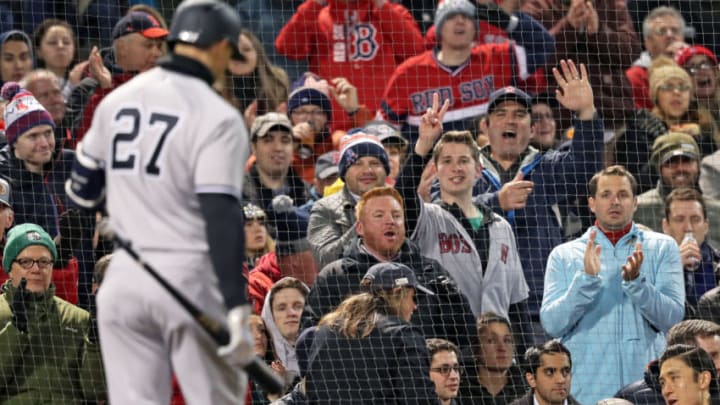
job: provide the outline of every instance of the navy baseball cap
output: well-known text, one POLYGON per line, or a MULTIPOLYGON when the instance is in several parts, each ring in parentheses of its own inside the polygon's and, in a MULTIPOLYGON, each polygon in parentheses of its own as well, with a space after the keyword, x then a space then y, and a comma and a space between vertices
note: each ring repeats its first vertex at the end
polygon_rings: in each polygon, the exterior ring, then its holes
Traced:
POLYGON ((532 102, 531 96, 516 87, 511 86, 507 86, 491 93, 488 105, 487 112, 489 115, 497 105, 505 101, 511 100, 519 103, 526 107, 529 110, 531 106, 532 102))
POLYGON ((414 271, 404 264, 395 262, 381 262, 370 267, 362 280, 369 280, 369 287, 370 291, 392 290, 397 287, 410 287, 423 292, 429 295, 435 295, 434 293, 419 283, 415 275, 414 271))
POLYGON ((123 36, 134 33, 138 33, 147 38, 154 39, 163 38, 167 36, 169 32, 167 29, 163 28, 159 21, 153 16, 151 14, 141 11, 134 11, 129 13, 119 20, 114 27, 112 33, 113 41, 123 36))

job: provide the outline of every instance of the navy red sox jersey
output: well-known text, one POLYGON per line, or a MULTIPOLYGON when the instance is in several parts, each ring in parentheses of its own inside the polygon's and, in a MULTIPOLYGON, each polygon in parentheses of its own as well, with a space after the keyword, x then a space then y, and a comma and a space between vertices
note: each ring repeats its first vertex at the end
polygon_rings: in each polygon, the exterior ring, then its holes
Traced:
POLYGON ((424 256, 437 260, 453 278, 461 292, 466 296, 476 317, 485 312, 491 311, 509 319, 509 305, 520 302, 528 298, 528 288, 521 265, 513 232, 508 222, 496 214, 492 214, 494 218, 485 225, 489 227, 489 235, 488 262, 483 275, 483 264, 471 237, 455 217, 439 205, 424 203, 420 205, 420 214, 411 238, 420 248, 424 256))
POLYGON ((524 48, 511 42, 500 44, 482 44, 474 47, 470 57, 465 63, 452 69, 441 64, 436 57, 437 50, 427 51, 419 55, 408 59, 397 67, 386 88, 379 112, 381 118, 403 127, 403 132, 413 143, 417 138, 417 130, 421 117, 432 104, 433 93, 439 93, 441 105, 446 99, 450 99, 450 107, 444 118, 444 130, 462 130, 470 128, 469 124, 475 119, 486 112, 490 94, 495 90, 510 85, 516 86, 517 79, 525 79, 529 77, 524 48))

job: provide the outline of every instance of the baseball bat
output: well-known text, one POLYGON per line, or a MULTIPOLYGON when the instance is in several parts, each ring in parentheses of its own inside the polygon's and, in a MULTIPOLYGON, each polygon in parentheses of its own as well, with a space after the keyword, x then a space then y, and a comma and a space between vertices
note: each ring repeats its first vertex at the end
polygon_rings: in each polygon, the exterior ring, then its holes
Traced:
MULTIPOLYGON (((99 228, 106 228, 100 231, 102 235, 112 240, 125 251, 140 265, 177 300, 180 305, 184 308, 213 339, 219 346, 223 346, 229 343, 230 339, 229 333, 222 324, 202 311, 162 277, 150 264, 145 261, 131 245, 128 241, 121 238, 106 226, 99 226, 99 228)), ((284 386, 284 382, 275 374, 269 366, 256 357, 244 368, 252 380, 256 382, 267 392, 275 394, 282 394, 284 386)))

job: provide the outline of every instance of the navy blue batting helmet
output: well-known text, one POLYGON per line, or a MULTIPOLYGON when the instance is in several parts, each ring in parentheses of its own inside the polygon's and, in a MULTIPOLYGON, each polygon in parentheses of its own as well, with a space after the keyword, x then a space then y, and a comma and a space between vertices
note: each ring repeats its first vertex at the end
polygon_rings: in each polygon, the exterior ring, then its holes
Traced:
POLYGON ((174 14, 167 41, 172 46, 176 43, 184 43, 193 45, 200 48, 206 48, 224 39, 228 40, 233 46, 234 51, 233 59, 245 60, 238 50, 238 40, 242 26, 240 17, 237 11, 227 4, 217 0, 185 0, 179 5, 174 14))

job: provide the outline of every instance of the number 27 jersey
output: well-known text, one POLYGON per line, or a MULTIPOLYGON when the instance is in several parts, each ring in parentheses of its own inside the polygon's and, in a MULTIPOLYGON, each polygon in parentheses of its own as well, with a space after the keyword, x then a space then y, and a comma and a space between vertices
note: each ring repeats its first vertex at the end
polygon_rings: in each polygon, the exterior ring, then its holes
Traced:
POLYGON ((114 229, 140 249, 176 250, 207 252, 205 225, 200 209, 197 193, 222 193, 240 198, 249 137, 242 117, 203 80, 160 67, 156 67, 138 76, 107 95, 97 108, 90 128, 82 141, 83 153, 104 163, 106 179, 106 206, 114 229))

